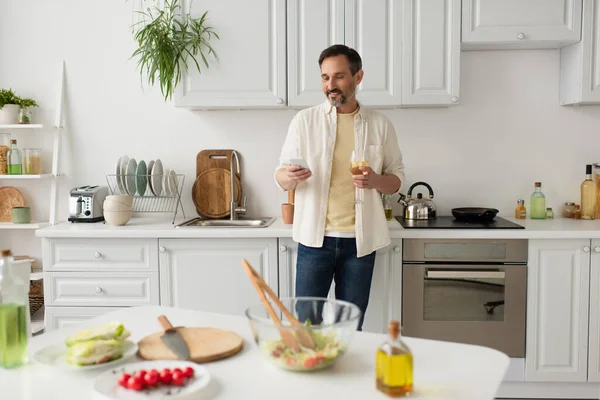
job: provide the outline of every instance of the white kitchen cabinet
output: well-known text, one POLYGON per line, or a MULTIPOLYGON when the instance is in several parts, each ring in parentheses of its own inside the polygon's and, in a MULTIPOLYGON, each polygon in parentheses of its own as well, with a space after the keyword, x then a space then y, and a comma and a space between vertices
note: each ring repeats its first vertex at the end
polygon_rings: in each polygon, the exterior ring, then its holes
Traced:
MULTIPOLYGON (((94 317, 118 310, 120 308, 110 307, 51 307, 45 309, 45 332, 61 329, 66 327, 94 317)), ((126 321, 122 321, 126 324, 126 321)))
POLYGON ((461 0, 403 0, 403 24, 402 35, 403 39, 402 62, 402 106, 452 105, 459 102, 460 63, 461 39, 461 0))
POLYGON ((318 60, 321 52, 331 45, 344 43, 344 0, 287 0, 287 35, 288 79, 288 104, 292 107, 309 107, 321 103, 326 99, 322 90, 318 60))
MULTIPOLYGON (((588 350, 588 314, 590 290, 597 293, 600 287, 590 289, 590 239, 575 239, 571 240, 529 240, 527 320, 526 355, 526 381, 587 382, 588 350)), ((592 308, 598 313, 598 304, 592 308)))
MULTIPOLYGON (((287 106, 286 63, 286 0, 261 0, 245 1, 223 0, 205 0, 191 2, 190 14, 194 17, 200 17, 207 10, 207 22, 221 38, 210 42, 218 57, 218 63, 212 56, 208 57, 210 67, 207 68, 200 62, 201 72, 200 74, 191 60, 189 71, 183 75, 175 97, 175 106, 203 109, 236 108, 279 108, 287 106)), ((182 5, 183 9, 190 7, 190 0, 185 0, 182 5)))
POLYGON ((243 239, 160 239, 159 244, 160 286, 160 302, 162 306, 167 306, 243 316, 246 308, 252 305, 260 304, 260 298, 241 264, 242 259, 246 259, 277 294, 278 290, 277 238, 245 238, 243 239))
MULTIPOLYGON (((402 248, 401 239, 392 239, 391 245, 377 252, 371 288, 369 303, 363 325, 363 331, 381 333, 387 332, 387 327, 389 320, 394 319, 401 320, 401 278, 402 248)), ((279 238, 279 273, 281 297, 295 297, 295 279, 297 251, 298 244, 291 239, 279 238)), ((332 284, 328 298, 335 299, 335 283, 332 284)))
POLYGON ((591 240, 590 246, 591 250, 590 274, 589 277, 590 286, 589 317, 588 370, 588 382, 600 382, 600 240, 591 240))
POLYGON ((578 42, 581 36, 582 0, 462 0, 462 48, 468 50, 557 48, 578 42))
POLYGON ((559 100, 561 105, 584 104, 600 104, 600 0, 583 0, 582 33, 580 42, 561 49, 560 74, 560 96, 559 100))

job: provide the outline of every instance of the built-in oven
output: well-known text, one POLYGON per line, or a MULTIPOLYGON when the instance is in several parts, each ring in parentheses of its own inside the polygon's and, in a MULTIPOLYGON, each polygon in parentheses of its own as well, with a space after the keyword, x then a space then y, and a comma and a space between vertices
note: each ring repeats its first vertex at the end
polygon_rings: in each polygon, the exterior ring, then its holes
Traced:
POLYGON ((403 335, 414 337, 449 341, 486 346, 499 350, 511 357, 520 358, 525 356, 526 295, 527 281, 527 240, 517 239, 494 240, 480 239, 461 240, 457 239, 407 239, 403 241, 402 302, 402 315, 403 335))

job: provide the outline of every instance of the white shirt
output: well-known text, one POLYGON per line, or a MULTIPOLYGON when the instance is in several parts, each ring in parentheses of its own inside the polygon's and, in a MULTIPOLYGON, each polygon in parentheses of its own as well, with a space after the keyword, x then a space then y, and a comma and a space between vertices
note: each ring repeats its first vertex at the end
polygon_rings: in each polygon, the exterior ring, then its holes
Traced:
MULTIPOLYGON (((322 104, 299 111, 291 122, 281 153, 279 163, 275 172, 288 164, 290 159, 301 157, 305 159, 312 173, 309 179, 298 184, 295 190, 295 205, 293 227, 293 240, 309 247, 321 247, 324 239, 330 180, 337 128, 337 110, 327 100, 322 104)), ((354 133, 355 149, 363 149, 370 167, 378 174, 392 174, 398 176, 401 182, 400 190, 404 181, 404 166, 395 131, 389 119, 379 112, 360 106, 359 112, 355 115, 354 133)), ((372 189, 355 189, 363 191, 363 204, 357 204, 355 208, 355 232, 357 247, 357 256, 362 257, 390 244, 390 236, 379 191, 372 189)), ((285 190, 279 184, 275 178, 278 188, 285 190)), ((347 160, 350 167, 350 153, 347 160)))

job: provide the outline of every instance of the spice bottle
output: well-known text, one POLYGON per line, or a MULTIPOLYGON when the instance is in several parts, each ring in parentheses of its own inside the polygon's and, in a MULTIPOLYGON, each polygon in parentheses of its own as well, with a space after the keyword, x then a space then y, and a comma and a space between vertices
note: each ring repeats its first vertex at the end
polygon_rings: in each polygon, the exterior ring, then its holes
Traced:
POLYGON ((546 218, 548 219, 552 219, 554 218, 554 214, 552 209, 551 207, 546 209, 546 218))
POLYGON ((410 395, 413 390, 413 357, 411 352, 407 345, 403 342, 400 336, 400 327, 398 321, 391 321, 388 328, 389 337, 378 349, 376 355, 376 383, 377 389, 390 397, 402 397, 410 395))
POLYGON ((515 218, 518 219, 526 219, 526 209, 524 205, 524 201, 523 199, 519 199, 517 202, 517 206, 515 209, 515 218))

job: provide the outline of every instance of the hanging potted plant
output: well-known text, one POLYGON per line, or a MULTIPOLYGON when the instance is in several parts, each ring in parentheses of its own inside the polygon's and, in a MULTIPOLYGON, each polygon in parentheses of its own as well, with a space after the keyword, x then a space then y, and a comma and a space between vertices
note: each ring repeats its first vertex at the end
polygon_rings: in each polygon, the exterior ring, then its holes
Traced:
POLYGON ((165 100, 171 99, 174 92, 182 77, 182 71, 187 72, 191 60, 199 72, 201 72, 199 57, 206 68, 209 68, 208 56, 212 55, 216 60, 216 53, 209 42, 213 38, 220 38, 206 22, 207 11, 199 18, 192 18, 189 12, 183 14, 177 0, 164 0, 162 8, 157 6, 140 12, 144 20, 133 26, 134 37, 138 46, 132 56, 138 58, 138 66, 141 77, 145 72, 149 84, 153 86, 157 80, 165 100))
POLYGON ((19 112, 20 108, 20 98, 16 96, 12 89, 0 89, 0 124, 16 124, 18 121, 19 112))

